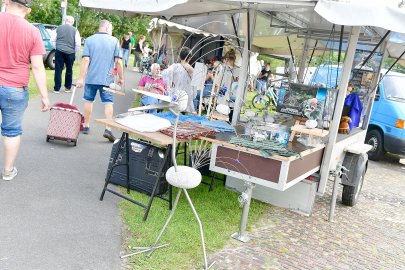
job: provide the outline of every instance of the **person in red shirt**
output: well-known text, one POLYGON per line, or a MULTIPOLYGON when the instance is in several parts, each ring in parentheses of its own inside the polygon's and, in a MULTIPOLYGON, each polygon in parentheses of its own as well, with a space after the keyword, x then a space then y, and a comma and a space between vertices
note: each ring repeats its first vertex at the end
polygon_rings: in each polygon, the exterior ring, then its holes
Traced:
POLYGON ((14 165, 19 149, 21 139, 23 114, 28 104, 28 89, 27 87, 30 75, 30 62, 32 67, 32 72, 42 97, 42 111, 48 111, 50 103, 48 97, 45 69, 43 63, 43 57, 45 50, 39 30, 25 20, 31 10, 29 7, 31 0, 3 0, 6 7, 6 12, 0 13, 0 108, 2 117, 1 130, 1 134, 4 138, 4 168, 2 174, 3 180, 12 180, 17 174, 17 170, 14 165))

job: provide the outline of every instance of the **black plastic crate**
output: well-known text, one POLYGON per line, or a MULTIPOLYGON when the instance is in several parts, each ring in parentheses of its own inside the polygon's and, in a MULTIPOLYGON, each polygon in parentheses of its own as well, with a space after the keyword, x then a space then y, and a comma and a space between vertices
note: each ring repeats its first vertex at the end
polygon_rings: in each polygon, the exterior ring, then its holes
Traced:
MULTIPOLYGON (((151 195, 158 173, 159 168, 164 160, 165 149, 160 148, 143 141, 133 140, 130 139, 129 162, 130 189, 138 191, 146 194, 151 195)), ((126 166, 115 166, 112 174, 110 183, 126 187, 126 177, 127 173, 126 166)), ((165 178, 165 174, 170 165, 170 158, 167 158, 159 178, 157 189, 155 195, 161 195, 167 192, 168 188, 168 184, 165 178)), ((117 164, 121 164, 126 161, 126 144, 125 142, 119 150, 119 154, 117 160, 117 164)), ((118 147, 119 143, 118 141, 113 145, 108 166, 107 175, 111 169, 113 159, 118 147)))

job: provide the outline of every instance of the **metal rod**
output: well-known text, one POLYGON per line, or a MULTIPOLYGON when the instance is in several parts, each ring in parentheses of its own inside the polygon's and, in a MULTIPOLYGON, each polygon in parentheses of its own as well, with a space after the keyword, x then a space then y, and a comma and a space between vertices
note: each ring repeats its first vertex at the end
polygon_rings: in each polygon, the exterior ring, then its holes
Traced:
POLYGON ((143 250, 132 253, 126 255, 120 256, 121 259, 136 255, 143 253, 145 253, 151 250, 153 250, 165 247, 169 245, 170 244, 164 244, 159 246, 144 248, 146 247, 135 247, 132 249, 143 249, 143 250))
POLYGON ((199 227, 201 241, 203 254, 204 258, 204 264, 205 268, 203 269, 207 269, 209 268, 208 265, 206 252, 205 245, 204 237, 204 233, 201 221, 196 211, 192 202, 186 189, 183 189, 184 193, 185 194, 191 208, 197 220, 199 227))
MULTIPOLYGON (((169 216, 160 232, 153 246, 156 246, 164 232, 173 216, 175 211, 177 207, 178 202, 182 191, 182 189, 179 189, 171 211, 169 216)), ((151 256, 154 250, 153 248, 147 255, 149 257, 151 256)), ((173 152, 175 152, 174 150, 173 152)))
POLYGON ((337 65, 338 67, 336 71, 337 72, 336 79, 336 87, 338 84, 338 75, 340 63, 341 57, 342 48, 343 38, 344 27, 342 24, 340 34, 339 46, 338 57, 337 65))
MULTIPOLYGON (((309 68, 312 61, 314 54, 314 53, 316 49, 317 43, 318 45, 318 40, 316 40, 315 44, 313 49, 308 63, 308 66, 309 68)), ((307 68, 305 72, 304 78, 305 80, 308 70, 307 68)))
POLYGON ((322 162, 321 171, 321 178, 318 189, 318 192, 322 194, 325 192, 326 185, 328 181, 331 162, 333 162, 332 153, 336 143, 338 130, 340 122, 340 117, 342 113, 344 104, 346 90, 350 78, 351 68, 353 61, 357 43, 358 37, 360 30, 360 26, 354 26, 351 30, 351 35, 346 53, 345 60, 343 66, 342 72, 341 79, 338 89, 338 94, 334 111, 334 115, 329 132, 329 137, 322 162))
POLYGON ((233 27, 234 31, 236 37, 238 37, 237 40, 237 42, 239 47, 241 46, 238 35, 235 22, 233 15, 235 14, 232 14, 231 17, 233 27))
POLYGON ((293 53, 290 41, 289 36, 287 36, 287 40, 289 49, 293 64, 295 64, 294 56, 293 53))
POLYGON ((331 200, 329 213, 329 217, 328 221, 331 222, 333 222, 335 209, 336 207, 336 202, 338 190, 339 176, 338 178, 337 172, 334 177, 334 182, 332 194, 331 200))
POLYGON ((374 48, 372 51, 362 63, 360 67, 360 69, 369 61, 374 54, 378 48, 382 43, 388 36, 391 32, 389 29, 386 33, 381 39, 378 43, 374 48))

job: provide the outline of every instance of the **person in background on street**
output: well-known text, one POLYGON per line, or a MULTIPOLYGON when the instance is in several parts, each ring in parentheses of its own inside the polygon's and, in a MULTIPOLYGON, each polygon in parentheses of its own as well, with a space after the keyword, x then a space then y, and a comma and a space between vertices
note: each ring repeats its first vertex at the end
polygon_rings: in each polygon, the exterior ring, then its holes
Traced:
POLYGON ((143 49, 143 57, 149 57, 150 55, 151 49, 149 47, 149 43, 147 42, 146 41, 143 49))
POLYGON ((133 36, 133 33, 132 32, 128 32, 130 36, 130 45, 131 43, 130 50, 130 55, 131 53, 131 52, 135 45, 135 40, 133 36))
POLYGON ((73 26, 74 22, 74 18, 71 16, 66 16, 65 24, 58 27, 54 33, 51 38, 51 42, 56 49, 55 56, 54 88, 53 92, 60 93, 60 91, 62 80, 62 71, 65 65, 66 66, 65 79, 65 92, 69 93, 71 92, 73 72, 73 66, 75 59, 75 52, 79 51, 81 46, 81 38, 78 30, 73 26))
MULTIPOLYGON (((139 89, 163 95, 166 93, 167 88, 160 75, 160 65, 156 63, 155 63, 151 65, 151 70, 152 76, 150 76, 144 75, 141 79, 138 85, 138 89, 139 89)), ((147 96, 148 95, 143 95, 141 99, 142 106, 150 105, 159 103, 159 100, 155 98, 147 96)), ((156 110, 149 110, 149 112, 155 112, 158 110, 154 109, 156 110)))
POLYGON ((3 0, 6 7, 6 12, 0 13, 0 108, 2 117, 1 130, 1 134, 4 138, 3 142, 4 152, 4 168, 2 171, 2 180, 11 180, 15 178, 18 172, 14 164, 18 154, 21 140, 23 115, 28 103, 29 96, 27 88, 30 76, 30 64, 31 62, 32 72, 42 97, 42 111, 48 111, 50 104, 46 82, 46 75, 43 63, 43 55, 46 53, 39 30, 25 20, 31 10, 29 7, 31 0, 21 0, 17 1, 7 0, 3 0))
MULTIPOLYGON (((105 115, 107 119, 112 119, 113 115, 113 93, 107 91, 102 88, 109 87, 110 84, 114 82, 114 67, 117 68, 119 79, 118 84, 123 85, 124 78, 122 62, 120 58, 120 50, 118 40, 112 36, 112 23, 106 20, 101 20, 99 26, 99 32, 87 38, 83 52, 83 58, 80 71, 80 76, 76 83, 78 88, 83 87, 85 78, 84 101, 85 99, 84 112, 84 123, 83 134, 89 134, 89 126, 93 103, 98 90, 101 100, 105 107, 105 115)), ((110 142, 114 142, 115 138, 111 131, 111 127, 107 126, 102 137, 107 138, 110 142)))
POLYGON ((124 37, 121 42, 121 53, 125 68, 126 66, 127 68, 129 57, 130 51, 131 49, 130 36, 129 32, 125 34, 124 37))
POLYGON ((182 91, 186 92, 188 96, 188 103, 185 112, 195 113, 193 99, 194 101, 194 92, 191 86, 191 83, 194 70, 192 66, 189 63, 192 56, 191 50, 187 47, 183 47, 180 51, 180 63, 173 64, 163 71, 163 77, 168 79, 167 85, 172 88, 175 93, 182 91))
POLYGON ((135 56, 134 67, 140 67, 140 62, 142 58, 144 52, 143 49, 143 44, 145 40, 146 39, 144 35, 140 35, 139 37, 140 39, 135 48, 135 56))
POLYGON ((272 74, 270 70, 270 63, 266 63, 265 68, 261 71, 258 73, 257 78, 258 76, 257 83, 257 90, 259 93, 263 91, 264 92, 266 92, 267 88, 268 82, 271 78, 272 74))

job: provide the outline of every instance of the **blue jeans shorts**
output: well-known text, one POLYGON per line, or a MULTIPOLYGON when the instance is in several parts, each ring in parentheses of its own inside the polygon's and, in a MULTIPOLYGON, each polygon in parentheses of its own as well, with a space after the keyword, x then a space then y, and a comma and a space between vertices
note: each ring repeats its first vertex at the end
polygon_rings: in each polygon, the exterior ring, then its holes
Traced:
POLYGON ((28 105, 29 96, 27 86, 22 89, 12 87, 0 86, 0 107, 2 118, 1 128, 1 132, 2 136, 9 137, 14 137, 18 136, 22 134, 22 124, 24 112, 28 105))
POLYGON ((110 91, 103 90, 104 85, 85 84, 84 94, 83 99, 86 101, 90 102, 94 102, 97 91, 99 91, 102 103, 113 103, 113 97, 114 97, 113 93, 109 92, 110 91))

